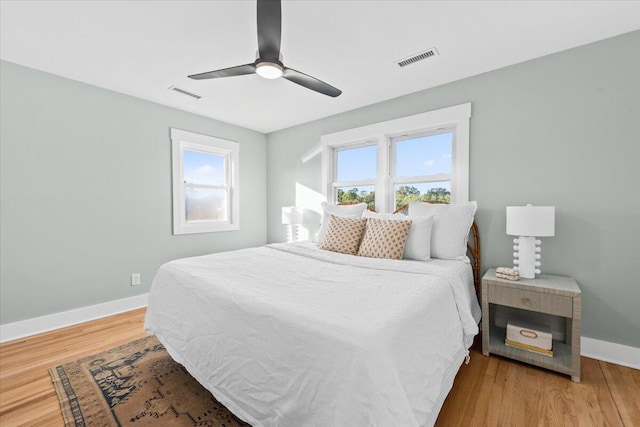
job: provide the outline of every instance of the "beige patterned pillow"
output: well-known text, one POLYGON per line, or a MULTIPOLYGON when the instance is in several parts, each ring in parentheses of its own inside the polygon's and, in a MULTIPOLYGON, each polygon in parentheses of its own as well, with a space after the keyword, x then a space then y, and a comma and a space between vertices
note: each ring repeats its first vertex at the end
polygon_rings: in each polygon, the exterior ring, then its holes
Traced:
POLYGON ((331 215, 326 232, 320 247, 322 249, 342 253, 354 255, 357 253, 367 220, 366 218, 351 218, 331 215))
POLYGON ((412 221, 402 220, 388 220, 373 218, 369 218, 366 227, 363 239, 358 251, 357 255, 365 257, 396 259, 402 259, 405 246, 412 221))

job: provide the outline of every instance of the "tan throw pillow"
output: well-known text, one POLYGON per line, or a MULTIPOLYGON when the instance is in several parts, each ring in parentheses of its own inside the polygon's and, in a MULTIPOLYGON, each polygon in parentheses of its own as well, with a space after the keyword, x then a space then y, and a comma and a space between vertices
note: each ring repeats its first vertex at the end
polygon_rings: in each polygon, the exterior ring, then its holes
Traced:
POLYGON ((358 251, 357 255, 365 257, 396 259, 402 259, 403 253, 412 221, 404 220, 386 220, 374 218, 369 218, 366 227, 363 239, 358 251))
POLYGON ((320 229, 318 233, 317 240, 320 244, 322 243, 326 232, 331 215, 354 218, 361 218, 364 210, 366 210, 367 204, 363 203, 348 205, 332 205, 325 202, 321 202, 322 211, 323 211, 320 229))
POLYGON ((357 253, 367 220, 366 218, 351 218, 331 215, 329 221, 327 229, 320 247, 322 249, 341 253, 354 255, 357 253))

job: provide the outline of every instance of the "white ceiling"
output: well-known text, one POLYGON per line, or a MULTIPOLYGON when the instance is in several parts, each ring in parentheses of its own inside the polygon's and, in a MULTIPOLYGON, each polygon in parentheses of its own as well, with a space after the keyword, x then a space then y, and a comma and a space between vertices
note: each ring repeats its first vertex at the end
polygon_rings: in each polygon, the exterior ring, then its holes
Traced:
POLYGON ((0 2, 0 58, 8 61, 259 131, 269 132, 303 123, 624 33, 640 29, 640 1, 634 1, 474 1, 282 1, 282 50, 285 65, 314 76, 341 89, 344 93, 336 99, 321 95, 282 79, 272 81, 253 75, 203 81, 189 80, 187 75, 253 62, 257 48, 255 1, 6 1, 0 2), (404 68, 395 65, 395 61, 435 46, 440 55, 404 68), (204 96, 198 101, 166 89, 173 85, 204 96))

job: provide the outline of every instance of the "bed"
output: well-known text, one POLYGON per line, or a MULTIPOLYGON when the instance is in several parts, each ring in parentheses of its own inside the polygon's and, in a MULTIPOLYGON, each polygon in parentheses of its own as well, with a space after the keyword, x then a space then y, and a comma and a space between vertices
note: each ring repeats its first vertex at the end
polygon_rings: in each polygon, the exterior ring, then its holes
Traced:
POLYGON ((459 260, 432 259, 428 262, 368 258, 326 251, 310 241, 266 246, 172 261, 162 266, 153 281, 145 325, 146 331, 157 336, 172 357, 237 416, 255 427, 264 426, 429 426, 433 424, 477 333, 480 314, 472 265, 467 258, 459 260))

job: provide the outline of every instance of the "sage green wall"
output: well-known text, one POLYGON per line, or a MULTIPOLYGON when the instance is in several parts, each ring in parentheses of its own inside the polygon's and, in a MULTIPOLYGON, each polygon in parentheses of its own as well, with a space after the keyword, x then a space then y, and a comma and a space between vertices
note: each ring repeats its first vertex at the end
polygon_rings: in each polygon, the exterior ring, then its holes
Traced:
POLYGON ((1 319, 2 324, 147 293, 158 266, 171 259, 265 244, 266 240, 266 138, 263 134, 6 62, 0 63, 1 222, 1 319), (240 231, 172 236, 171 159, 170 126, 240 142, 241 226, 240 231), (130 273, 142 273, 142 285, 130 287, 130 273))
MULTIPOLYGON (((548 56, 277 132, 268 135, 268 240, 272 242, 285 240, 285 229, 280 223, 280 207, 296 204, 314 206, 321 187, 320 154, 314 155, 322 135, 373 123, 468 102, 472 103, 470 146, 470 196, 480 204, 477 219, 481 235, 483 271, 492 266, 509 266, 512 259, 511 237, 505 235, 505 206, 531 204, 556 206, 556 237, 543 239, 543 272, 576 277, 583 292, 583 336, 640 348, 640 253, 637 242, 640 233, 640 32, 635 32, 548 56)), ((320 215, 305 210, 305 228, 314 232, 320 215)), ((429 64, 420 65, 428 74, 429 64)))

